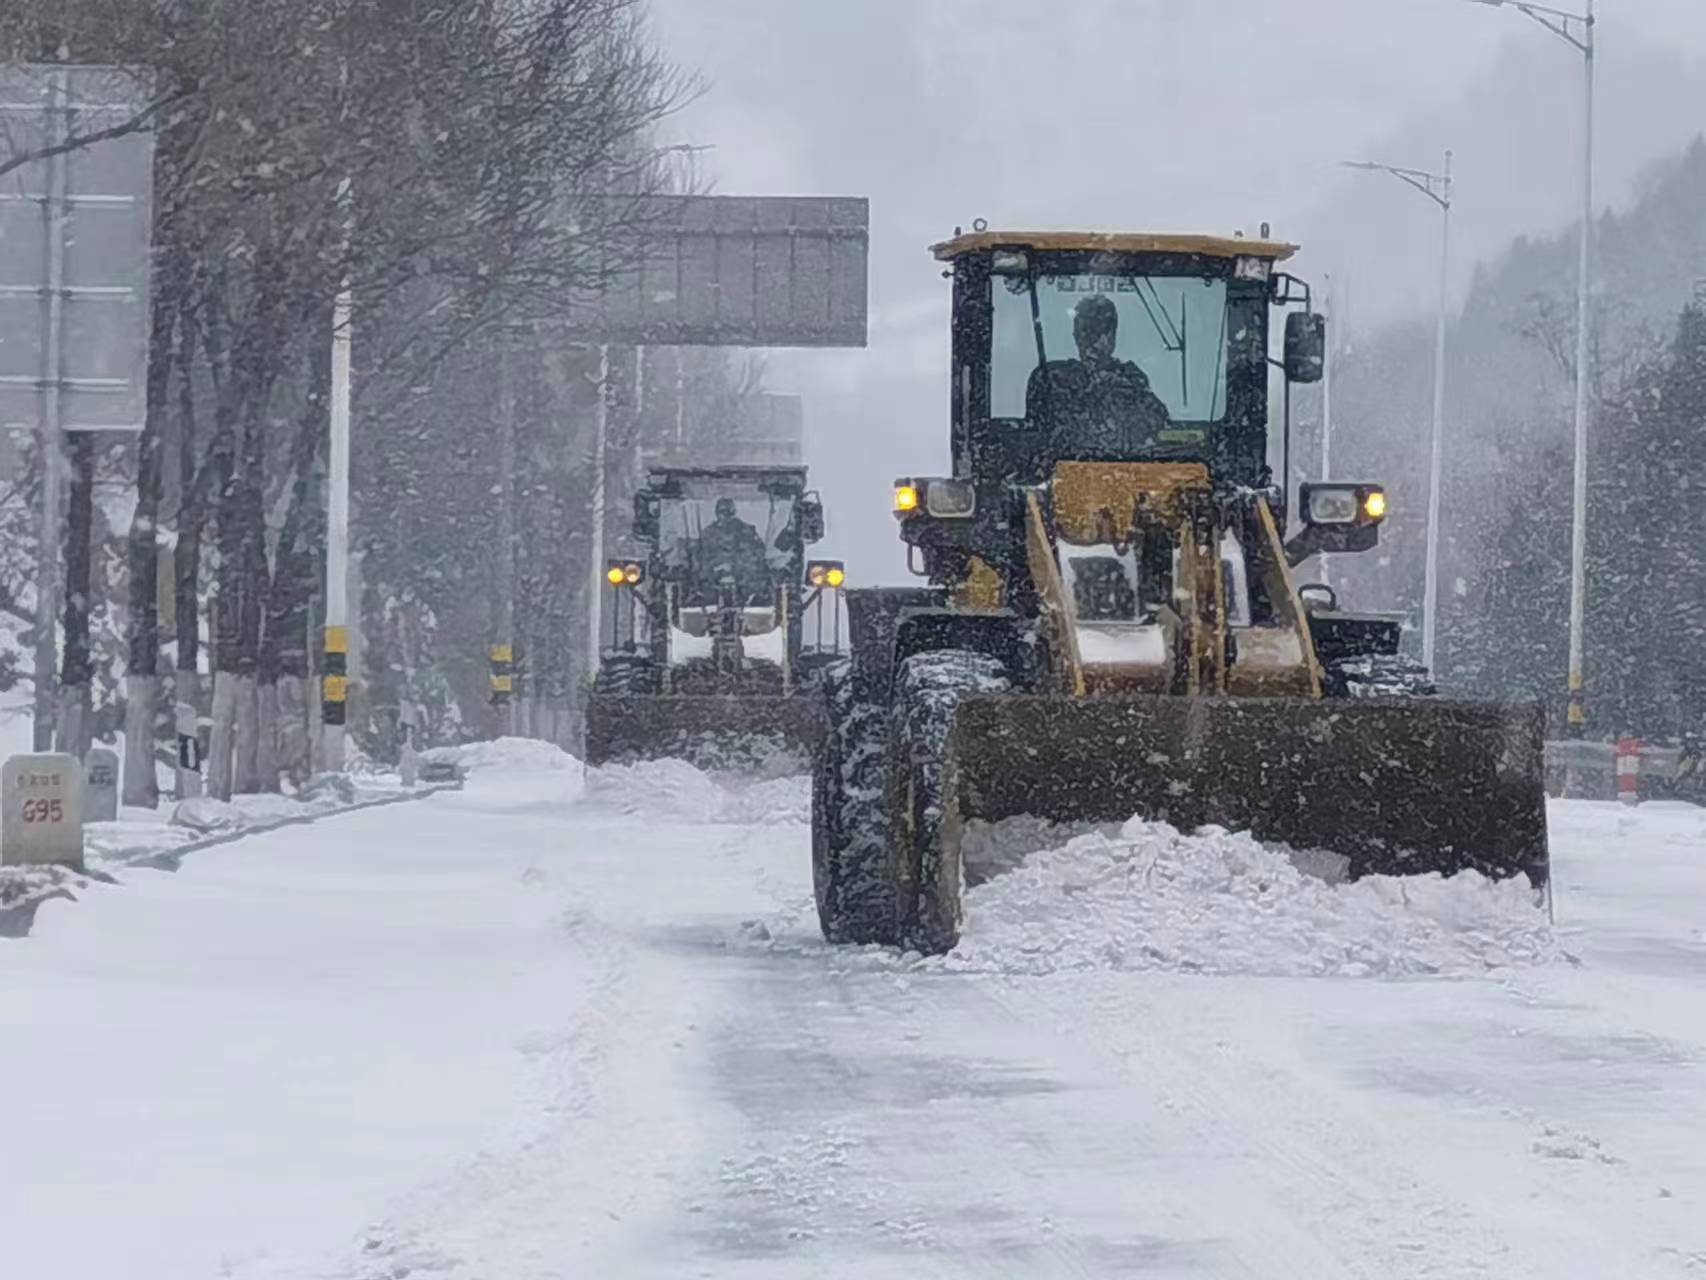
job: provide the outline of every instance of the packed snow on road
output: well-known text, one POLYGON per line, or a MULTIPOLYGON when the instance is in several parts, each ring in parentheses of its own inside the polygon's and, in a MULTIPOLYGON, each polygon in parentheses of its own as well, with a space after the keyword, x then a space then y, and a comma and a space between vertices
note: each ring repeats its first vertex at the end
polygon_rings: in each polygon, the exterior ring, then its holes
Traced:
POLYGON ((0 1252, 7 1275, 45 1277, 537 1280, 547 1277, 1545 1277, 1698 1277, 1706 1272, 1706 919, 1706 809, 1554 802, 1555 926, 1524 886, 1474 877, 1332 883, 1238 834, 1132 824, 1092 832, 996 831, 1002 867, 969 890, 964 940, 945 958, 824 945, 811 903, 807 782, 794 778, 728 783, 674 762, 588 771, 553 748, 507 741, 462 750, 466 790, 265 834, 191 856, 177 873, 138 869, 41 908, 30 937, 0 943, 0 1095, 9 1100, 0 1173, 0 1252))

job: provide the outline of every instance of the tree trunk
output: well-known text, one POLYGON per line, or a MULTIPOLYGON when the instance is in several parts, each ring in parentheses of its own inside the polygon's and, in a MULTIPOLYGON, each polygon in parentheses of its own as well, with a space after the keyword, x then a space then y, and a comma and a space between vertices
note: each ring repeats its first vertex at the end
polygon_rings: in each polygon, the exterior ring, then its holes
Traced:
POLYGON ((38 434, 35 439, 42 511, 42 525, 38 538, 35 588, 38 594, 32 672, 34 691, 33 718, 33 750, 38 753, 52 751, 58 716, 58 664, 59 594, 63 583, 62 566, 52 545, 56 525, 62 525, 61 501, 64 490, 65 453, 61 444, 38 434))
MULTIPOLYGON (((276 768, 289 780, 293 787, 300 788, 311 775, 312 766, 310 745, 309 682, 305 676, 281 675, 272 687, 277 716, 276 735, 276 768)), ((265 698, 267 687, 263 682, 262 689, 265 698)))
POLYGON ((128 539, 130 633, 127 660, 123 803, 134 807, 156 808, 159 796, 154 758, 160 648, 158 523, 163 484, 162 441, 169 398, 177 299, 163 272, 157 282, 151 313, 144 428, 138 442, 137 503, 128 539))
POLYGON ((233 794, 236 725, 239 709, 241 677, 234 671, 218 669, 214 677, 211 732, 206 771, 208 792, 215 798, 229 802, 233 794))
POLYGON ((71 468, 63 562, 65 566, 64 643, 60 681, 58 749, 81 759, 88 753, 93 671, 89 622, 92 603, 92 557, 95 442, 92 433, 80 432, 68 436, 71 468))
POLYGON ((176 628, 175 716, 179 740, 176 795, 181 800, 201 795, 203 779, 199 742, 199 709, 200 689, 199 660, 201 615, 199 595, 200 555, 203 524, 202 497, 192 494, 195 476, 193 444, 184 445, 189 472, 184 484, 186 496, 180 514, 174 562, 174 609, 176 628), (190 751, 193 760, 186 764, 185 751, 190 751))
POLYGON ((280 761, 281 697, 278 682, 257 682, 257 730, 256 771, 258 779, 258 790, 269 793, 280 792, 280 761))
POLYGON ((240 674, 237 683, 237 720, 234 738, 233 789, 236 794, 254 794, 264 789, 260 769, 261 737, 259 688, 257 679, 251 674, 240 674))
POLYGON ((176 771, 176 798, 180 800, 196 798, 202 795, 203 789, 199 741, 199 675, 194 671, 179 670, 175 677, 175 726, 178 739, 178 765, 176 771), (193 753, 194 766, 185 765, 185 749, 193 753))
MULTIPOLYGON (((318 510, 316 499, 324 479, 315 466, 328 429, 327 410, 330 376, 330 345, 313 342, 309 358, 309 392, 298 424, 291 457, 293 485, 267 588, 258 671, 263 709, 271 704, 276 712, 271 729, 263 728, 263 750, 270 742, 274 757, 272 767, 263 769, 262 785, 276 790, 281 769, 299 787, 311 774, 307 713, 311 616, 317 581, 313 527, 318 510)), ((324 326, 310 326, 310 332, 321 332, 324 326)))
POLYGON ((179 497, 176 546, 173 561, 176 668, 175 683, 175 714, 179 759, 176 774, 176 795, 179 800, 200 797, 204 788, 199 712, 202 684, 199 671, 201 614, 200 579, 202 542, 207 520, 207 491, 217 470, 212 463, 198 466, 194 365, 197 331, 190 313, 183 316, 178 339, 179 396, 178 435, 179 497), (192 759, 186 765, 186 751, 192 759))
POLYGON ((244 530, 236 492, 235 461, 227 447, 218 454, 215 464, 221 494, 217 511, 217 543, 219 559, 213 609, 212 664, 214 672, 213 719, 207 765, 208 792, 219 800, 230 800, 234 786, 236 716, 241 706, 238 685, 241 675, 240 663, 244 530))
MULTIPOLYGON (((259 462, 251 456, 246 465, 247 477, 241 488, 242 502, 240 518, 245 528, 241 560, 238 672, 240 676, 239 717, 235 741, 234 786, 237 792, 245 794, 277 789, 276 774, 269 788, 260 771, 259 673, 263 607, 268 585, 264 539, 263 482, 254 472, 259 462)), ((260 435, 259 423, 250 423, 251 438, 260 435)))
POLYGON ((155 755, 155 736, 160 684, 159 676, 127 673, 125 680, 126 699, 124 721, 125 738, 122 777, 122 801, 125 805, 152 809, 158 806, 159 792, 155 755))

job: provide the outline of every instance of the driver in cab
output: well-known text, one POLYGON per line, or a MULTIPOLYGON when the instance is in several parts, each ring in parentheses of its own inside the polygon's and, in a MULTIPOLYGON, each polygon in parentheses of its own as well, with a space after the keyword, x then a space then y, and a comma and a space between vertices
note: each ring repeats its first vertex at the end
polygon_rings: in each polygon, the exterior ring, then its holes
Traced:
POLYGON ((1093 295, 1079 302, 1073 312, 1073 330, 1079 358, 1051 361, 1033 370, 1027 387, 1026 408, 1027 419, 1046 433, 1050 455, 1057 459, 1135 459, 1155 449, 1171 418, 1165 405, 1151 388, 1147 377, 1136 364, 1116 357, 1119 316, 1115 303, 1107 296, 1093 295))
POLYGON ((712 591, 725 576, 734 580, 738 598, 743 602, 766 596, 769 589, 769 573, 764 543, 754 526, 739 517, 734 499, 724 497, 715 501, 713 522, 703 530, 699 540, 700 568, 705 587, 712 591))

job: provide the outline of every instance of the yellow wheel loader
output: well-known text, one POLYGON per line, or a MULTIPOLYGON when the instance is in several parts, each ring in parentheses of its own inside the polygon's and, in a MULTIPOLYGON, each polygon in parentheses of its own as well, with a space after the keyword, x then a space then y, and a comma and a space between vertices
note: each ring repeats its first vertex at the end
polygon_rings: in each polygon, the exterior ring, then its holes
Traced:
POLYGON ((669 757, 714 770, 804 772, 823 730, 817 677, 839 655, 840 625, 837 597, 846 577, 841 561, 807 560, 807 548, 824 536, 824 511, 802 467, 655 467, 636 496, 629 555, 606 565, 600 666, 587 707, 584 746, 587 763, 597 766, 669 757))
POLYGON ((979 229, 934 247, 952 279, 950 476, 898 479, 894 510, 913 570, 928 586, 847 592, 852 657, 826 680, 829 724, 814 770, 812 863, 821 926, 828 940, 949 950, 960 937, 966 828, 1024 815, 1068 825, 1122 822, 1136 815, 1190 829, 1213 823, 1305 852, 1334 854, 1343 873, 1526 875, 1538 890, 1548 871, 1540 707, 1435 700, 1426 674, 1399 654, 1399 620, 1342 611, 1328 589, 1298 584, 1296 567, 1318 553, 1349 554, 1374 548, 1388 506, 1379 484, 1307 483, 1293 496, 1270 465, 1270 369, 1284 390, 1283 443, 1288 454, 1290 387, 1322 377, 1326 329, 1304 283, 1281 269, 1296 247, 1268 240, 1204 236, 1004 233, 979 229), (1270 320, 1283 315, 1283 359, 1270 355, 1270 320))

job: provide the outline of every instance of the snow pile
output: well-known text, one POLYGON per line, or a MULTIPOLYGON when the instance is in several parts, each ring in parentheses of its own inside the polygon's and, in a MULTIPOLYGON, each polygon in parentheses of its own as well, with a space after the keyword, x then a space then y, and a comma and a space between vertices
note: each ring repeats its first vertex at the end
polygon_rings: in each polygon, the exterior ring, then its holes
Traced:
POLYGON ((169 820, 171 825, 202 833, 236 829, 244 825, 242 812, 231 804, 212 797, 195 797, 178 802, 172 811, 169 820))
POLYGON ((778 825, 790 823, 808 824, 811 820, 811 785, 808 777, 792 776, 761 781, 749 786, 725 791, 719 815, 720 821, 745 825, 778 825))
POLYGON ((0 867, 0 939, 21 938, 28 935, 38 907, 44 902, 57 898, 75 900, 79 893, 88 887, 89 879, 75 871, 53 866, 12 865, 0 867))
POLYGON ((1036 974, 1084 969, 1296 976, 1396 977, 1483 974, 1492 969, 1549 963, 1561 955, 1527 880, 1493 881, 1473 872, 1453 877, 1374 877, 1337 885, 1300 870, 1287 851, 1212 827, 1186 836, 1170 826, 1134 820, 1122 828, 1078 836, 1060 847, 1032 854, 1017 869, 967 891, 965 935, 954 953, 926 964, 952 969, 1036 974))
POLYGON ((805 777, 788 777, 745 783, 745 779, 723 781, 680 759, 662 759, 627 765, 611 765, 587 771, 587 799, 623 814, 658 821, 703 822, 749 825, 773 825, 810 822, 810 783, 805 777))
POLYGON ((526 772, 578 770, 580 761, 552 743, 530 739, 507 737, 456 746, 432 748, 419 754, 423 762, 442 762, 458 765, 470 775, 483 771, 526 772))

